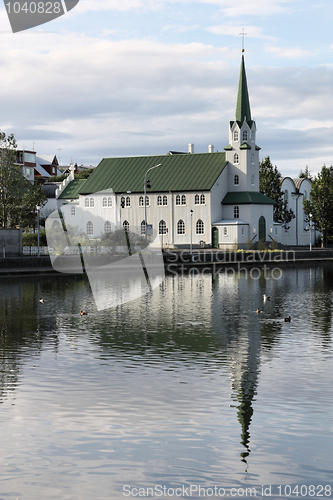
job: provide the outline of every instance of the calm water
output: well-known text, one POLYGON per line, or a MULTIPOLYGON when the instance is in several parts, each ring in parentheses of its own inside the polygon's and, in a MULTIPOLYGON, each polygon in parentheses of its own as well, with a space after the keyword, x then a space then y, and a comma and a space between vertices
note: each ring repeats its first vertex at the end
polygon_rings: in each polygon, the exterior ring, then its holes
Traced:
POLYGON ((279 280, 266 273, 255 279, 232 275, 170 276, 150 295, 114 309, 97 312, 88 282, 81 277, 0 278, 0 354, 1 358, 0 415, 0 499, 95 500, 147 497, 160 498, 221 498, 223 494, 239 498, 268 495, 274 498, 293 498, 333 498, 333 387, 332 305, 333 295, 333 266, 285 270, 279 280), (89 316, 80 317, 80 308, 89 310, 89 316), (263 303, 263 293, 271 296, 271 300, 263 303), (290 313, 291 323, 283 321, 290 313), (257 315, 257 306, 264 312, 257 315))

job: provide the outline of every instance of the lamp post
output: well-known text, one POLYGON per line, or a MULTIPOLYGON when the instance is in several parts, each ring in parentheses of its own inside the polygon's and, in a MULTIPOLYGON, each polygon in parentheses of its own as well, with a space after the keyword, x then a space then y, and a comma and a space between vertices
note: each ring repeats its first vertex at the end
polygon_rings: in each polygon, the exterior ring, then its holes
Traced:
POLYGON ((310 241, 310 251, 312 251, 312 213, 309 213, 310 223, 309 221, 309 225, 310 241))
POLYGON ((193 211, 191 208, 190 212, 191 220, 191 235, 190 248, 190 252, 192 256, 192 225, 193 215, 193 211))
POLYGON ((40 255, 40 235, 39 231, 40 215, 40 206, 38 205, 36 205, 37 219, 37 233, 38 251, 38 258, 40 255))
POLYGON ((146 171, 144 179, 144 204, 145 230, 145 244, 147 247, 147 207, 146 198, 147 182, 149 183, 149 181, 147 181, 147 177, 148 172, 156 168, 161 166, 163 164, 158 164, 156 165, 151 167, 146 171))

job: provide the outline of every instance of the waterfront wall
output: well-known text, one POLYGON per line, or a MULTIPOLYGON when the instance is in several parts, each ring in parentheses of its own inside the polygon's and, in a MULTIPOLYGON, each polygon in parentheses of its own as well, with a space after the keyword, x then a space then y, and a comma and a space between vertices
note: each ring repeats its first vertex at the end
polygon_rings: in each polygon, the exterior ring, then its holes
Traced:
POLYGON ((20 255, 22 252, 22 229, 5 229, 1 228, 0 231, 0 253, 1 257, 4 257, 14 255, 20 255))

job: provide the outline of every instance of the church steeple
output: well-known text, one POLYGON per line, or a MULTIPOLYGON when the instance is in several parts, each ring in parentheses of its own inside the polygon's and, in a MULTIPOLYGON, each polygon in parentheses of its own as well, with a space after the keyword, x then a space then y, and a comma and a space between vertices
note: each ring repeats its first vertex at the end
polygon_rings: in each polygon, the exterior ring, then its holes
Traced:
POLYGON ((247 83, 245 67, 244 56, 243 54, 241 64, 238 91, 236 107, 236 114, 235 118, 237 122, 243 123, 245 119, 248 123, 251 122, 251 114, 247 83))

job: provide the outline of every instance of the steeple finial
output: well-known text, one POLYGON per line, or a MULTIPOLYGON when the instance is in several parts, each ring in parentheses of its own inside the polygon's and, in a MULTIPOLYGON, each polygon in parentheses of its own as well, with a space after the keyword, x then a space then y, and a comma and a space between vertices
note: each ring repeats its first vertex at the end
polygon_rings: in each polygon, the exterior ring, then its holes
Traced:
POLYGON ((244 36, 248 35, 247 34, 247 32, 246 34, 244 29, 243 27, 242 31, 243 32, 238 35, 242 36, 242 53, 246 52, 245 51, 244 46, 244 36))

